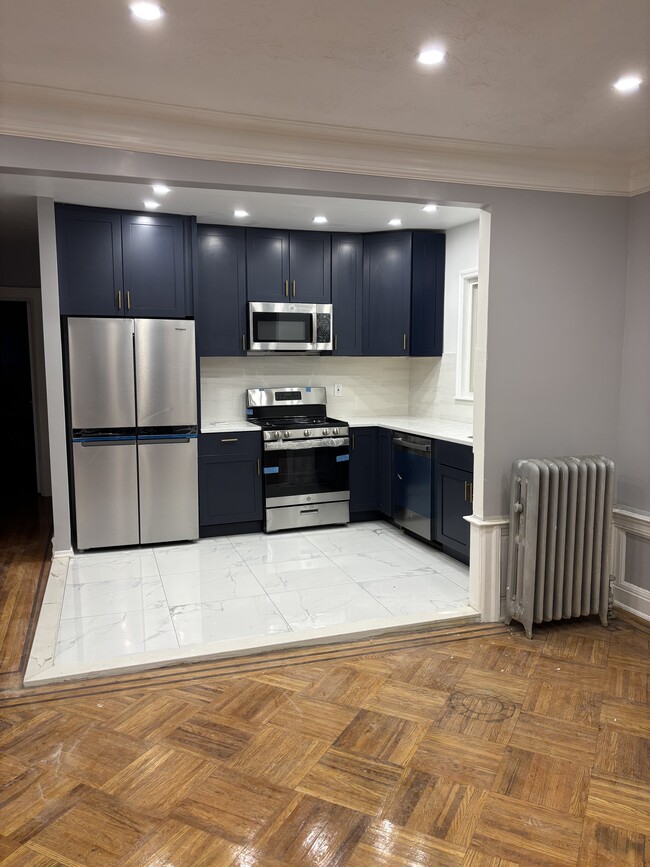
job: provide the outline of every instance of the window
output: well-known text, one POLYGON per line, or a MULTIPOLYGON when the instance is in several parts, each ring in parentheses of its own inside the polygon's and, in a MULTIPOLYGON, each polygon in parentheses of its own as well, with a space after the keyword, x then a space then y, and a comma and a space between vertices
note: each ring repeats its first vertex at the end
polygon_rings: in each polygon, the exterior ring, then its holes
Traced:
POLYGON ((473 401, 474 397, 474 372, 477 335, 478 287, 479 283, 477 268, 467 271, 461 272, 459 276, 459 314, 457 362, 456 377, 456 400, 473 401))

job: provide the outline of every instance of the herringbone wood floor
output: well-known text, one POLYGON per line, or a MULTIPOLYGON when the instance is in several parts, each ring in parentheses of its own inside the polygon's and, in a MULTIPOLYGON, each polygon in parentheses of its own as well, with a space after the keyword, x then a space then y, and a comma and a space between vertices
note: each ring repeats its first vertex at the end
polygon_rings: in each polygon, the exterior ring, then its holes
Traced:
POLYGON ((194 666, 29 691, 10 685, 0 705, 0 862, 8 867, 101 866, 105 865, 197 867, 301 865, 511 867, 515 865, 579 865, 641 867, 650 861, 650 653, 650 629, 620 618, 605 630, 592 620, 539 629, 531 643, 514 627, 468 627, 462 636, 423 632, 381 640, 194 666))

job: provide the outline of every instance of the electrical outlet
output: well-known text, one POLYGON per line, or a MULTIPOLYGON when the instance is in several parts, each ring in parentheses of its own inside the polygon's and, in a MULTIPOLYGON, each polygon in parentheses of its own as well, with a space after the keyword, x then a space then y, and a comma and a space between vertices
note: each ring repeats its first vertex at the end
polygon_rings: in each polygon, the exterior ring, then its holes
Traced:
POLYGON ((334 395, 335 397, 339 397, 343 395, 343 386, 340 384, 335 384, 334 389, 334 395))

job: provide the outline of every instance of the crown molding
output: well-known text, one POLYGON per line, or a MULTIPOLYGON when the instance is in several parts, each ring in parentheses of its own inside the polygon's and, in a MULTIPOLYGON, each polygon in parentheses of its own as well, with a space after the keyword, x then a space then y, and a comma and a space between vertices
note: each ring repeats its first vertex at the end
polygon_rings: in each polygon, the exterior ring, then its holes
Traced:
POLYGON ((630 177, 630 194, 632 196, 650 192, 650 156, 644 160, 634 163, 631 168, 630 177))
POLYGON ((627 195, 644 191, 644 184, 650 185, 650 165, 637 167, 633 178, 629 166, 609 155, 589 155, 546 148, 527 148, 292 121, 213 111, 13 82, 1 82, 0 97, 3 107, 0 119, 0 134, 115 148, 174 156, 251 164, 523 189, 602 195, 627 195))

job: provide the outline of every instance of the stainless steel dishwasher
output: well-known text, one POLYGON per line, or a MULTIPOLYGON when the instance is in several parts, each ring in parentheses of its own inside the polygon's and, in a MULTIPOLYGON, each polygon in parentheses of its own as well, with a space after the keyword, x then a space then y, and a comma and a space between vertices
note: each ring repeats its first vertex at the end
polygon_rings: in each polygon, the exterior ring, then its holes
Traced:
POLYGON ((412 435, 402 434, 393 438, 394 496, 394 522, 410 532, 428 541, 432 541, 433 535, 432 507, 433 503, 433 456, 431 439, 412 435))

